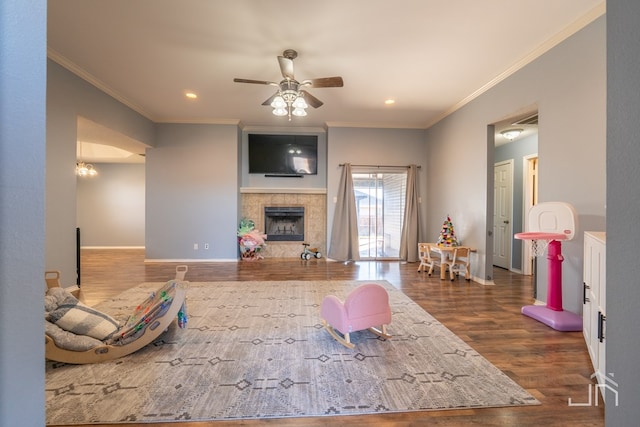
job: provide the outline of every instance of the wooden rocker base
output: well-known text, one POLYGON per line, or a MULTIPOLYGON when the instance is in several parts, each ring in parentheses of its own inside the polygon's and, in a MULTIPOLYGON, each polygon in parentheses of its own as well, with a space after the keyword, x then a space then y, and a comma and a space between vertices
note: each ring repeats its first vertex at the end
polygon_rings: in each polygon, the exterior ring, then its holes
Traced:
MULTIPOLYGON (((350 340, 350 336, 348 332, 342 335, 332 327, 329 323, 324 320, 322 320, 323 325, 332 337, 341 344, 350 349, 356 348, 355 346, 350 340)), ((393 337, 387 333, 386 329, 386 325, 382 325, 381 328, 372 327, 368 328, 369 331, 382 338, 389 339, 393 337)))
POLYGON ((167 311, 160 317, 147 326, 143 334, 130 343, 122 345, 112 345, 104 344, 86 351, 78 351, 68 350, 58 347, 53 340, 53 339, 45 334, 45 353, 46 359, 72 364, 80 364, 99 363, 119 358, 135 352, 154 341, 175 321, 185 299, 187 290, 182 286, 178 286, 172 302, 167 311))

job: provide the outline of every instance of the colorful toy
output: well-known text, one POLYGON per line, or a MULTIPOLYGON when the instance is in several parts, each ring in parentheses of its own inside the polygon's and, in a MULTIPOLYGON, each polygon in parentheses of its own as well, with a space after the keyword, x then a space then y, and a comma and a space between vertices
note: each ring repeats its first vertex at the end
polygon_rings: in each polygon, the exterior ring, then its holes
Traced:
POLYGON ((547 302, 545 306, 539 305, 530 305, 522 307, 522 314, 537 320, 558 331, 582 331, 582 317, 577 314, 564 310, 562 302, 562 263, 564 259, 561 248, 561 241, 567 241, 573 239, 576 230, 577 216, 574 208, 570 204, 561 202, 547 202, 534 205, 529 212, 529 231, 514 234, 516 239, 532 241, 533 256, 542 256, 546 248, 548 265, 547 276, 547 302))
POLYGON ((301 259, 306 260, 308 260, 313 256, 318 259, 322 257, 322 255, 319 251, 318 248, 309 248, 310 244, 308 243, 303 243, 303 251, 301 254, 301 259))
POLYGON ((442 246, 458 246, 459 244, 454 231, 454 227, 449 215, 447 217, 443 224, 437 243, 437 245, 442 246))

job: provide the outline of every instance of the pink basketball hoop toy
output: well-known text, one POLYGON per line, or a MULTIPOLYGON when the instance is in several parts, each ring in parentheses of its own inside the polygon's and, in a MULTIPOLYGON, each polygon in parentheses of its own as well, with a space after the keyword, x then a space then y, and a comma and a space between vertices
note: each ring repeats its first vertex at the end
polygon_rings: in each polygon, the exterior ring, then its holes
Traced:
POLYGON ((564 259, 562 255, 561 240, 570 240, 574 237, 576 226, 576 216, 575 211, 571 205, 561 202, 547 202, 538 204, 532 207, 529 213, 529 227, 531 231, 514 234, 514 238, 531 241, 533 257, 538 257, 547 252, 548 267, 547 288, 547 306, 533 305, 522 307, 522 313, 539 321, 559 331, 582 331, 582 318, 576 314, 563 310, 562 303, 562 263, 564 259))

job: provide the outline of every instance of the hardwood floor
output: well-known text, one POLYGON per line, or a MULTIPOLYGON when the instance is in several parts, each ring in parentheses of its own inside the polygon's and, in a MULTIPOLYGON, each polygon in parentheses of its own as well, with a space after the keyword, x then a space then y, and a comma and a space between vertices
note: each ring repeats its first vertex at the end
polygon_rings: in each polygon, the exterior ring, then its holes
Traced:
MULTIPOLYGON (((267 259, 258 262, 218 263, 188 263, 187 279, 191 281, 300 280, 328 280, 371 279, 386 280, 396 286, 539 400, 543 405, 529 407, 456 410, 339 417, 322 417, 179 423, 158 423, 152 425, 169 427, 240 426, 321 426, 347 424, 351 426, 455 426, 470 425, 493 426, 604 426, 604 406, 600 400, 599 406, 569 406, 569 398, 575 403, 586 403, 588 399, 590 376, 593 371, 581 332, 558 332, 521 314, 520 307, 532 303, 532 277, 521 276, 498 268, 494 270, 494 286, 486 286, 460 279, 452 282, 416 272, 418 264, 405 264, 397 262, 360 262, 344 264, 317 260, 303 261, 298 259, 276 260, 267 259)), ((92 305, 145 281, 162 282, 174 277, 176 263, 144 263, 144 250, 108 250, 88 249, 82 251, 82 274, 81 299, 92 305)), ((132 424, 141 427, 149 424, 132 424)))

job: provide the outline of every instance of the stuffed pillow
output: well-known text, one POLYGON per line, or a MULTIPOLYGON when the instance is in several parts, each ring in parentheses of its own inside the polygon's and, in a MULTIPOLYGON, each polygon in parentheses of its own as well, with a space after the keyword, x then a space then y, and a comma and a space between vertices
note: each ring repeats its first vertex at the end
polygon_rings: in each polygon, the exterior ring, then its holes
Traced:
POLYGON ((55 324, 66 331, 71 332, 77 335, 85 335, 103 341, 107 339, 119 329, 119 325, 117 321, 108 315, 85 305, 77 300, 74 296, 63 290, 66 294, 61 294, 55 287, 49 291, 56 289, 55 293, 59 304, 56 308, 48 312, 47 320, 55 324))
POLYGON ((51 338, 52 338, 56 346, 63 349, 73 351, 86 351, 101 346, 103 342, 92 337, 81 335, 77 335, 64 330, 51 322, 45 321, 45 334, 51 338))

